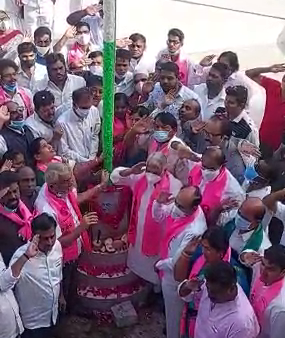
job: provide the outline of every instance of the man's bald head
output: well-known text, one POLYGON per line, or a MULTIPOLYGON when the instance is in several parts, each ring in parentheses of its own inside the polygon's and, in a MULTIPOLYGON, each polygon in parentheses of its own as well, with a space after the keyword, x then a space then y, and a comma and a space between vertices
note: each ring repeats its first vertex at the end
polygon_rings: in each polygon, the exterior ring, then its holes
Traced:
POLYGON ((178 194, 176 198, 175 203, 179 208, 187 214, 191 214, 196 208, 196 207, 200 205, 202 198, 202 196, 199 188, 195 186, 191 186, 191 187, 182 188, 178 194))
POLYGON ((251 229, 255 228, 261 221, 263 218, 265 214, 266 210, 265 206, 262 201, 262 200, 256 197, 249 197, 244 201, 239 209, 239 213, 245 218, 249 221, 251 221, 251 229))
POLYGON ((220 168, 225 162, 225 155, 223 151, 220 147, 216 146, 209 146, 204 152, 202 158, 202 164, 204 168, 209 169, 216 170, 220 168))

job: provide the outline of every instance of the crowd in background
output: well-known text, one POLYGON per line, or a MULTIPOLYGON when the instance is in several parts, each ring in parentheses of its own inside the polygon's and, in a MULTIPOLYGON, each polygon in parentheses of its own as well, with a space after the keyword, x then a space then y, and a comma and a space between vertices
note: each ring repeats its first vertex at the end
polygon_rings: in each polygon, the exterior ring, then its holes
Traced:
POLYGON ((117 38, 116 44, 114 88, 113 153, 113 170, 110 174, 105 171, 102 150, 103 88, 103 1, 68 15, 66 20, 70 26, 58 41, 53 41, 52 26, 49 8, 54 0, 36 1, 20 0, 15 3, 21 8, 29 36, 20 29, 10 29, 10 16, 0 9, 0 227, 0 338, 49 338, 58 319, 58 311, 72 312, 74 308, 74 275, 81 252, 99 250, 102 243, 97 241, 95 249, 88 232, 99 222, 96 212, 84 212, 84 204, 97 196, 110 185, 128 186, 132 197, 128 231, 128 268, 137 275, 153 285, 153 293, 163 292, 167 338, 258 338, 283 338, 285 326, 285 238, 283 222, 285 218, 285 137, 285 77, 279 83, 265 74, 285 72, 285 63, 240 72, 238 56, 234 51, 225 51, 219 55, 207 55, 197 64, 183 51, 184 33, 176 27, 166 32, 166 47, 155 56, 147 54, 145 37, 136 31, 127 38, 117 38), (265 109, 258 107, 262 122, 258 127, 252 118, 254 82, 263 87, 266 93, 265 109))

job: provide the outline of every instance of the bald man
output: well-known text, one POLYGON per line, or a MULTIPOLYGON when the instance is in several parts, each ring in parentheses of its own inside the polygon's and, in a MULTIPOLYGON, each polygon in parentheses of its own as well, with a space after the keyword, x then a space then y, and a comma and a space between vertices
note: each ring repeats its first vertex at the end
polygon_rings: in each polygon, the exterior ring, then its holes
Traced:
POLYGON ((155 197, 159 195, 162 190, 169 196, 176 196, 182 186, 181 182, 172 176, 166 169, 167 159, 165 155, 160 152, 155 152, 149 156, 147 163, 139 163, 130 168, 117 167, 110 176, 112 182, 116 185, 122 185, 129 186, 133 191, 132 211, 129 228, 128 239, 130 244, 127 263, 129 268, 136 274, 142 278, 154 284, 159 284, 159 279, 154 267, 159 258, 159 249, 164 228, 162 223, 155 221, 152 216, 152 208, 155 197))
MULTIPOLYGON (((203 153, 201 162, 192 162, 189 156, 187 160, 188 152, 187 151, 180 154, 182 159, 176 166, 175 176, 181 180, 185 184, 197 186, 200 188, 202 195, 202 199, 201 206, 205 214, 207 221, 211 224, 212 212, 214 210, 220 214, 220 223, 224 224, 234 217, 238 207, 245 198, 245 193, 238 182, 226 167, 226 161, 224 151, 218 146, 209 146, 203 153), (236 205, 234 208, 225 210, 225 201, 229 201, 229 199, 236 201, 236 205), (185 162, 184 156, 187 159, 185 162)), ((179 146, 181 150, 184 146, 179 146)))
POLYGON ((38 195, 40 189, 41 188, 36 186, 36 177, 35 173, 31 167, 27 166, 23 167, 18 170, 19 182, 20 195, 21 199, 25 204, 30 211, 33 212, 34 208, 34 204, 38 195))
POLYGON ((261 199, 254 197, 248 197, 242 204, 239 209, 234 219, 226 224, 225 227, 226 231, 230 234, 230 246, 238 255, 249 250, 257 253, 263 255, 265 249, 269 248, 271 245, 270 241, 265 231, 264 231, 261 223, 266 211, 266 208, 261 199))
POLYGON ((207 228, 204 214, 200 206, 202 196, 199 188, 193 186, 181 189, 174 201, 168 194, 162 192, 153 205, 153 216, 159 222, 165 224, 165 232, 162 241, 162 245, 160 255, 161 258, 155 266, 163 272, 162 283, 162 289, 164 298, 166 315, 167 335, 168 338, 179 338, 179 325, 184 303, 178 295, 177 288, 179 283, 174 280, 174 267, 177 260, 188 243, 195 237, 201 236, 207 228))

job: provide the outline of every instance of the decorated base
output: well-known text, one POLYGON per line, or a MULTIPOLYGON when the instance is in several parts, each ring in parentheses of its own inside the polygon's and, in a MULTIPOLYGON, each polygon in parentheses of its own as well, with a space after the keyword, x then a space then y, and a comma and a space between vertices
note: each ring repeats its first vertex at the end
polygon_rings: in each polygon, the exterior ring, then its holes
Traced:
POLYGON ((93 234, 93 253, 88 253, 84 252, 79 259, 77 273, 77 288, 78 308, 85 312, 100 313, 108 313, 113 305, 129 300, 136 306, 143 304, 146 298, 150 289, 150 285, 129 270, 127 266, 127 256, 128 252, 127 237, 127 232, 131 195, 128 189, 120 187, 110 187, 108 191, 104 192, 95 200, 90 205, 89 210, 97 212, 99 220, 98 226, 94 227, 93 234))

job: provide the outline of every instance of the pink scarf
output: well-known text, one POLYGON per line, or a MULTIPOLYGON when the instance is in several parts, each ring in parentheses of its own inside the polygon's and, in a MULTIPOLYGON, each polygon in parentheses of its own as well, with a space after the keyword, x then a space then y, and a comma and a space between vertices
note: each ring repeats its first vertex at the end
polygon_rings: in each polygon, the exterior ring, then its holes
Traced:
POLYGON ((151 138, 148 149, 148 155, 149 155, 155 152, 161 152, 166 156, 167 156, 169 151, 168 144, 170 143, 161 143, 157 142, 154 138, 151 138))
MULTIPOLYGON (((144 222, 144 228, 142 244, 142 252, 147 256, 154 256, 159 254, 162 237, 163 230, 164 226, 160 223, 155 221, 152 216, 152 209, 153 203, 162 191, 169 192, 170 188, 170 179, 169 174, 165 172, 161 180, 156 184, 154 186, 149 202, 147 206, 142 206, 147 208, 146 214, 144 222)), ((133 195, 133 201, 128 234, 128 239, 130 244, 135 245, 136 237, 136 233, 138 220, 139 210, 141 206, 142 197, 148 187, 148 183, 145 175, 143 175, 136 184, 134 188, 133 195)))
POLYGON ((262 326, 264 318, 264 313, 266 309, 273 300, 279 295, 283 286, 284 280, 283 278, 269 286, 265 286, 263 282, 262 282, 260 278, 260 274, 259 273, 254 283, 250 296, 250 300, 253 308, 257 317, 259 324, 262 326))
POLYGON ((200 210, 199 206, 191 215, 175 219, 173 219, 171 215, 168 216, 166 220, 166 227, 165 225, 166 231, 164 237, 162 241, 162 247, 160 253, 161 259, 166 259, 168 256, 168 251, 171 240, 176 237, 185 230, 186 227, 195 220, 195 219, 199 214, 200 210))
POLYGON ((24 203, 20 200, 19 202, 18 209, 23 218, 19 218, 21 217, 15 212, 10 212, 5 209, 1 204, 0 207, 0 213, 5 217, 9 219, 13 222, 19 225, 19 227, 18 234, 22 237, 27 241, 27 240, 31 239, 32 234, 31 231, 31 222, 33 218, 33 216, 29 210, 24 203))
POLYGON ((186 86, 188 85, 188 64, 186 59, 182 60, 180 58, 180 54, 177 61, 175 61, 175 62, 179 68, 179 79, 182 84, 186 86))
MULTIPOLYGON (((206 262, 204 255, 201 255, 194 263, 189 276, 188 278, 189 280, 193 279, 197 277, 204 266, 205 266, 206 262)), ((187 303, 184 307, 183 314, 180 321, 180 331, 182 335, 186 330, 185 324, 186 324, 187 307, 187 303)), ((194 335, 196 319, 195 317, 191 317, 189 321, 189 337, 194 337, 194 335)), ((230 262, 231 256, 231 248, 229 247, 226 253, 223 258, 223 261, 228 262, 230 262)), ((200 297, 194 297, 194 302, 195 310, 198 310, 199 305, 200 301, 200 297)))
MULTIPOLYGON (((61 230, 63 236, 69 234, 75 229, 75 225, 74 220, 71 214, 66 202, 62 199, 51 193, 46 184, 45 191, 45 196, 47 201, 50 205, 56 212, 58 224, 60 226, 61 230)), ((75 239, 70 246, 63 248, 63 254, 64 262, 68 262, 77 259, 79 254, 77 242, 75 239)), ((67 197, 71 203, 72 206, 80 222, 82 220, 82 216, 79 208, 77 202, 75 194, 73 192, 69 192, 67 197)), ((81 240, 84 251, 85 249, 88 253, 92 251, 90 240, 87 231, 81 232, 81 240)))
MULTIPOLYGON (((210 209, 215 207, 220 204, 222 195, 224 190, 227 183, 227 177, 226 168, 222 167, 218 176, 214 180, 207 182, 203 193, 201 206, 206 216, 209 212, 210 209)), ((195 165, 189 173, 188 182, 189 186, 193 185, 194 186, 199 186, 201 182, 202 178, 202 174, 201 163, 195 165)))
POLYGON ((37 162, 36 166, 38 170, 43 172, 45 173, 49 164, 52 163, 62 163, 62 158, 58 156, 54 156, 52 160, 48 163, 47 164, 39 162, 37 162))
MULTIPOLYGON (((28 96, 23 88, 19 88, 18 87, 17 92, 21 97, 24 103, 27 113, 27 117, 33 114, 33 107, 32 102, 29 96, 28 96)), ((6 103, 6 102, 13 101, 13 97, 12 99, 4 90, 3 87, 0 86, 0 105, 2 105, 6 103)))

